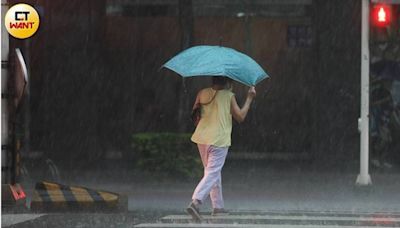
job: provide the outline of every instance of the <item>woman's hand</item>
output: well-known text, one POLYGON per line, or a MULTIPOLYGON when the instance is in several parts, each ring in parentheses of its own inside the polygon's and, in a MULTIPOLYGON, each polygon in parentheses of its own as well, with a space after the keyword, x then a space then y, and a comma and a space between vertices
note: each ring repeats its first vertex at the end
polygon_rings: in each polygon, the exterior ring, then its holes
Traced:
POLYGON ((242 108, 241 109, 237 103, 236 99, 233 95, 232 97, 231 102, 231 113, 234 119, 240 123, 244 121, 246 117, 251 104, 256 95, 256 92, 255 87, 250 87, 250 89, 248 91, 247 98, 242 108))
POLYGON ((256 91, 254 86, 253 86, 249 88, 247 96, 248 98, 253 99, 256 97, 256 91))

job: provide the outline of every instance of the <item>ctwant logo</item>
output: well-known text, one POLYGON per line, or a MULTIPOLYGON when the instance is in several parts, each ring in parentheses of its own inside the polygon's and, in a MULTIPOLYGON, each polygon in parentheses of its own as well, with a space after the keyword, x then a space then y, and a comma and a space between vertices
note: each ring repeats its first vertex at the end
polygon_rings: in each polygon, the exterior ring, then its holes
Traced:
POLYGON ((10 35, 16 38, 23 39, 28 38, 35 34, 35 33, 39 27, 40 19, 39 21, 39 16, 36 10, 31 6, 27 4, 20 3, 13 6, 8 10, 5 16, 5 26, 10 35))

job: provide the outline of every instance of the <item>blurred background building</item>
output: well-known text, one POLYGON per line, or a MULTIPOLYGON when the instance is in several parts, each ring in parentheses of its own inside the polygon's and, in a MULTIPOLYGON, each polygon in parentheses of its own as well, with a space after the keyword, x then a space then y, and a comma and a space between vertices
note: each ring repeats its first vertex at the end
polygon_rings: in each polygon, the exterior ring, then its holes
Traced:
MULTIPOLYGON (((232 153, 251 152, 307 157, 309 162, 316 162, 329 165, 336 169, 350 162, 356 171, 359 154, 359 135, 357 121, 360 111, 360 66, 361 2, 344 0, 327 1, 323 0, 147 0, 38 0, 28 2, 39 11, 41 22, 39 30, 33 38, 23 41, 10 38, 10 47, 20 47, 28 60, 28 69, 30 73, 30 95, 24 107, 28 116, 21 117, 21 130, 25 151, 31 153, 40 152, 56 161, 68 164, 101 160, 109 152, 134 153, 131 146, 132 134, 143 132, 191 132, 193 128, 189 115, 197 90, 210 84, 207 80, 194 79, 185 80, 170 71, 160 68, 168 59, 185 48, 195 45, 219 45, 231 47, 250 55, 271 75, 270 81, 259 83, 257 99, 245 123, 234 127, 232 153)), ((398 20, 391 39, 373 36, 373 40, 399 45, 398 20)), ((235 85, 234 89, 239 102, 243 102, 247 89, 241 85, 235 85)), ((399 140, 395 140, 389 156, 398 157, 399 140)), ((399 61, 399 50, 393 52, 393 59, 399 61)), ((394 13, 399 13, 398 7, 393 7, 394 13)))

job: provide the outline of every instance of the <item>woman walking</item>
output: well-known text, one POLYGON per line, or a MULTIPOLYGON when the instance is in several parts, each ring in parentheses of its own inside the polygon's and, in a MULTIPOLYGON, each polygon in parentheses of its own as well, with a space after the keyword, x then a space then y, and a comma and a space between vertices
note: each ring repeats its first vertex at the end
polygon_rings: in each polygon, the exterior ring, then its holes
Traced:
POLYGON ((232 117, 241 124, 246 117, 251 104, 256 95, 255 87, 251 87, 248 91, 246 101, 242 108, 240 108, 233 93, 231 91, 231 79, 219 76, 213 78, 213 83, 212 87, 201 90, 197 95, 193 109, 201 105, 201 118, 192 136, 191 140, 198 145, 198 148, 204 168, 204 176, 198 184, 193 194, 192 199, 186 210, 195 220, 201 220, 201 216, 199 212, 199 208, 209 194, 212 204, 212 215, 226 214, 227 212, 224 208, 224 204, 222 192, 221 175, 221 171, 225 161, 231 141, 232 121, 232 117))

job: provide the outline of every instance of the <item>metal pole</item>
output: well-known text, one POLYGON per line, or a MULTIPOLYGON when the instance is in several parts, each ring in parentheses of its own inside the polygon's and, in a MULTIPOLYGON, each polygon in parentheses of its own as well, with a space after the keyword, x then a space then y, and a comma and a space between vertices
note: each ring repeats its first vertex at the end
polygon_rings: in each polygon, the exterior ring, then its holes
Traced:
MULTIPOLYGON (((2 26, 1 30, 2 36, 1 49, 1 93, 2 97, 1 106, 1 146, 2 144, 1 150, 2 184, 10 183, 10 151, 9 126, 8 122, 9 118, 8 102, 9 96, 8 85, 9 63, 9 37, 7 32, 5 26, 2 26)), ((7 0, 1 0, 1 13, 3 19, 9 7, 7 0)))
POLYGON ((368 168, 369 170, 369 63, 370 65, 369 56, 369 0, 362 0, 361 37, 361 116, 358 121, 359 125, 359 129, 361 134, 360 139, 360 173, 357 178, 356 183, 359 185, 368 185, 372 184, 368 168))

